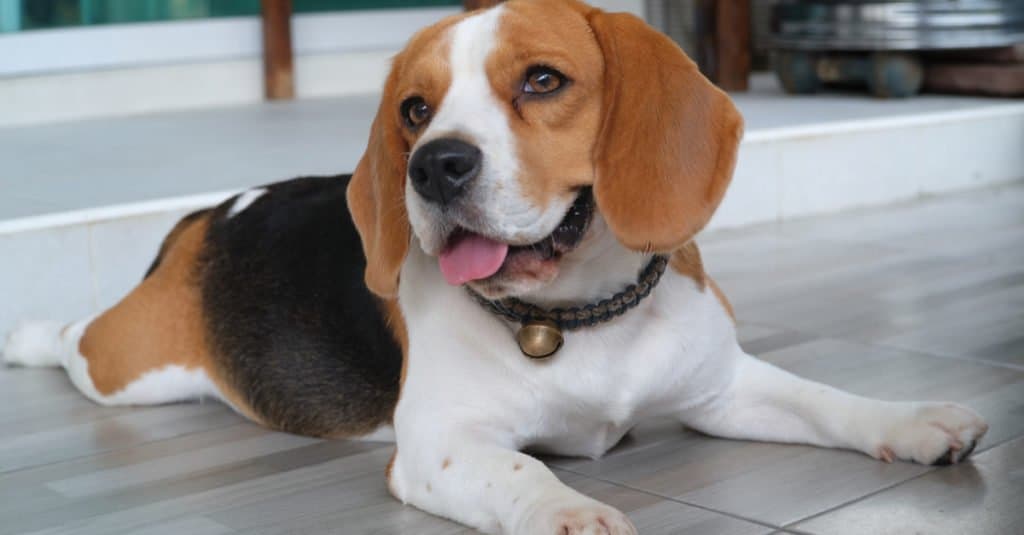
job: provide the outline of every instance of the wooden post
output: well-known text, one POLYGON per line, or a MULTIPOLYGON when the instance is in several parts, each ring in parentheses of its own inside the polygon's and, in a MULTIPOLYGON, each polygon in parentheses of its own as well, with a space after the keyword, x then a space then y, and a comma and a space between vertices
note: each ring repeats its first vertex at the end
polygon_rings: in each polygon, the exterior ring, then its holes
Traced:
POLYGON ((732 91, 744 91, 748 90, 751 67, 751 36, 752 32, 750 0, 717 0, 716 5, 714 37, 716 59, 714 72, 716 84, 722 89, 732 91))
POLYGON ((463 0, 464 9, 468 11, 476 9, 492 7, 502 2, 504 0, 463 0))
POLYGON ((291 22, 292 0, 261 0, 261 13, 263 33, 263 44, 265 95, 268 100, 294 99, 294 81, 293 56, 291 34, 291 22))
POLYGON ((716 24, 717 0, 697 0, 693 5, 694 44, 693 59, 697 64, 704 75, 711 81, 717 84, 718 80, 718 46, 717 41, 718 33, 716 24))

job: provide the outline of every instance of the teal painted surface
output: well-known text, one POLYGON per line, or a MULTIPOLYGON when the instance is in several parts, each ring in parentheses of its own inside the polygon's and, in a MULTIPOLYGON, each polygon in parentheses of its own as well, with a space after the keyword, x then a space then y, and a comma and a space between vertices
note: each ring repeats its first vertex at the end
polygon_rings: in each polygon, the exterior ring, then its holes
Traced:
MULTIPOLYGON (((260 10, 260 0, 0 0, 0 32, 66 27, 143 22, 154 22, 237 16, 257 16, 260 10)), ((460 0, 293 0, 295 13, 325 12, 366 9, 381 9, 462 5, 460 0)))
POLYGON ((0 33, 18 31, 21 26, 21 6, 20 2, 9 0, 0 0, 0 33))

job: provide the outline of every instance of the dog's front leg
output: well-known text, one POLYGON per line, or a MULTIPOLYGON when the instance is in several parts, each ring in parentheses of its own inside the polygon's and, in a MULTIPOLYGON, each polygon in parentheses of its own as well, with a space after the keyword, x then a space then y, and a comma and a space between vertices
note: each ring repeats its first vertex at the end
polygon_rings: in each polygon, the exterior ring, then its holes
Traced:
POLYGON ((473 527, 487 533, 503 533, 515 535, 633 535, 637 531, 623 513, 579 493, 565 485, 540 461, 475 433, 436 429, 432 432, 410 436, 400 432, 395 456, 389 477, 389 488, 398 499, 426 511, 473 527))
POLYGON ((969 409, 952 403, 914 402, 891 402, 864 398, 795 376, 770 364, 745 354, 738 347, 725 371, 732 375, 724 389, 707 402, 683 411, 682 421, 693 428, 709 434, 731 438, 798 443, 859 450, 877 458, 890 462, 896 459, 912 460, 923 464, 952 464, 967 458, 987 429, 987 425, 981 417, 969 409))

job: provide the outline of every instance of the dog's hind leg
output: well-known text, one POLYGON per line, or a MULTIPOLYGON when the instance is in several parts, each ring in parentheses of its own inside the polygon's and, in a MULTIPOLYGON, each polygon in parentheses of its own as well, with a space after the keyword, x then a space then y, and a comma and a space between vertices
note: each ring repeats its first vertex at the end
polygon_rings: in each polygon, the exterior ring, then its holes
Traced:
POLYGON ((9 365, 31 367, 64 367, 72 383, 85 395, 96 402, 105 403, 106 399, 96 389, 88 372, 88 363, 80 356, 78 347, 83 334, 92 319, 87 319, 67 325, 44 321, 22 323, 9 333, 3 351, 4 361, 9 365))
MULTIPOLYGON (((9 365, 30 367, 43 366, 62 366, 71 382, 86 397, 101 405, 139 405, 167 403, 207 396, 219 397, 219 393, 204 369, 196 367, 188 367, 172 362, 151 361, 151 368, 136 376, 132 371, 139 368, 137 363, 125 361, 126 352, 99 348, 89 351, 88 355, 82 353, 83 342, 96 345, 95 335, 86 341, 86 334, 95 322, 91 318, 66 325, 49 322, 31 322, 20 325, 9 334, 3 353, 4 361, 9 365)), ((139 353, 141 360, 146 355, 139 353)))
POLYGON ((88 398, 103 405, 143 405, 167 403, 207 397, 222 399, 247 416, 257 421, 241 396, 222 379, 206 340, 206 330, 197 279, 208 221, 204 213, 185 219, 170 233, 158 258, 147 277, 117 304, 94 319, 83 320, 66 326, 50 323, 29 323, 11 332, 4 351, 4 358, 9 364, 32 366, 63 366, 73 384, 88 398))
POLYGON ((42 321, 20 323, 7 336, 2 353, 5 362, 10 365, 30 367, 55 367, 63 365, 69 337, 68 333, 75 324, 67 325, 58 322, 42 321))
POLYGON ((135 378, 129 377, 128 370, 136 366, 131 363, 120 360, 125 353, 104 349, 90 352, 88 357, 80 352, 83 339, 94 320, 88 319, 65 325, 49 322, 31 322, 22 324, 10 333, 3 353, 6 364, 18 366, 62 366, 71 382, 84 395, 93 401, 103 405, 137 405, 165 403, 215 394, 204 372, 170 364, 165 366, 155 363, 152 369, 135 378), (113 377, 123 374, 120 379, 113 377))
POLYGON ((770 364, 745 354, 737 347, 733 356, 732 379, 722 391, 701 405, 687 408, 681 415, 683 423, 705 433, 729 438, 798 443, 858 450, 885 461, 903 459, 925 464, 952 464, 967 458, 987 429, 987 425, 981 417, 969 409, 952 403, 920 402, 891 402, 860 397, 823 384, 800 378, 770 364))

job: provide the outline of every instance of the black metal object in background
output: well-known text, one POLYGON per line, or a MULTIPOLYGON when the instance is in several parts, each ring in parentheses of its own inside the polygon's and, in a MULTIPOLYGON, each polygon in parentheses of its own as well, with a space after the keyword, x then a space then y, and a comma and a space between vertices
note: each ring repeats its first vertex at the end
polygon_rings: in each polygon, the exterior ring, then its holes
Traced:
POLYGON ((924 69, 920 53, 927 51, 1002 47, 1024 42, 1024 0, 924 0, 920 1, 790 0, 775 4, 772 15, 772 47, 775 51, 775 70, 784 88, 793 93, 815 92, 824 84, 865 84, 878 97, 903 97, 916 94, 921 87, 924 69))

